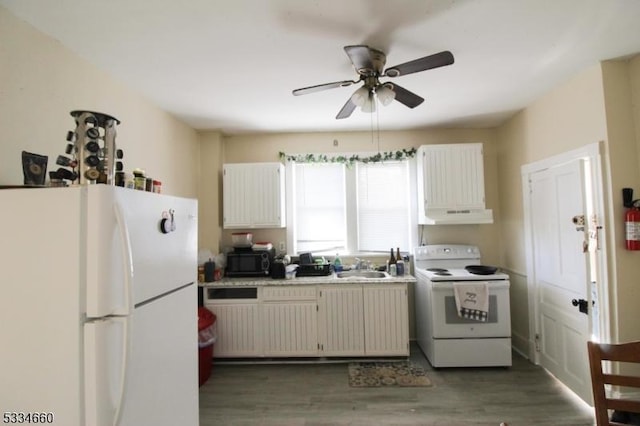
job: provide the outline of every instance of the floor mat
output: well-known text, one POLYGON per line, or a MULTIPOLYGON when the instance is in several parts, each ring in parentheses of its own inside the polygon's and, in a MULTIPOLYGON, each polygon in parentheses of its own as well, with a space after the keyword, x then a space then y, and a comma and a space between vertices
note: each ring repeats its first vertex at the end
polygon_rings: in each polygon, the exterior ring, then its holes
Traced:
POLYGON ((425 370, 420 366, 410 362, 404 361, 399 362, 364 362, 350 363, 348 368, 349 372, 349 386, 354 387, 426 387, 433 385, 427 376, 425 370))

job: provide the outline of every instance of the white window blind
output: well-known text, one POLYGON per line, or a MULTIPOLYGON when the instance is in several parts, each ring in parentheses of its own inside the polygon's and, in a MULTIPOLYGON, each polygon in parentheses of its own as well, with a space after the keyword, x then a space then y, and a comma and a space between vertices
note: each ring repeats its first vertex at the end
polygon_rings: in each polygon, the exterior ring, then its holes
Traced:
POLYGON ((295 238, 297 252, 313 251, 317 252, 330 251, 328 252, 346 251, 347 230, 346 225, 346 211, 345 176, 343 164, 327 163, 320 164, 312 163, 303 163, 294 165, 295 173, 294 181, 295 191, 295 203, 294 207, 295 221, 295 238))
POLYGON ((356 172, 357 178, 357 195, 358 251, 387 251, 391 248, 402 247, 409 247, 410 223, 409 178, 408 161, 368 164, 358 163, 356 172))
POLYGON ((371 252, 388 252, 391 247, 406 250, 411 246, 411 209, 416 207, 411 202, 411 182, 410 161, 389 162, 380 163, 357 163, 348 169, 344 164, 332 163, 292 163, 290 171, 292 196, 287 198, 290 214, 287 229, 287 238, 293 246, 292 254, 310 251, 319 254, 351 254, 371 252))

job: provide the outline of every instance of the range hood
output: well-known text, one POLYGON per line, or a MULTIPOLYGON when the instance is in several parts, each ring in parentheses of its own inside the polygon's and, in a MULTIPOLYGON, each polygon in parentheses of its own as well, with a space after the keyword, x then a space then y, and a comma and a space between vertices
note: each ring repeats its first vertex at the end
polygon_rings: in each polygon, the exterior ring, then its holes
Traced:
POLYGON ((489 224, 493 223, 493 213, 491 209, 474 209, 464 210, 442 209, 425 209, 423 214, 421 213, 418 218, 418 223, 422 225, 450 225, 473 224, 489 224))

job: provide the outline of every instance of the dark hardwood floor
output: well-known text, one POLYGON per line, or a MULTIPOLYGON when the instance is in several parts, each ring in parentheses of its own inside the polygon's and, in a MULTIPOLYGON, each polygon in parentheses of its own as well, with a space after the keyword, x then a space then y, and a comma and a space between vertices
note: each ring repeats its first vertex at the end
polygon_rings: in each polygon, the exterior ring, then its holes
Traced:
POLYGON ((347 363, 231 364, 214 361, 212 376, 200 389, 200 426, 239 425, 314 425, 430 425, 487 425, 498 426, 502 421, 511 425, 595 425, 593 410, 542 369, 515 353, 512 368, 473 368, 433 369, 418 348, 412 344, 411 359, 425 368, 434 386, 415 388, 351 388, 348 383, 347 363))

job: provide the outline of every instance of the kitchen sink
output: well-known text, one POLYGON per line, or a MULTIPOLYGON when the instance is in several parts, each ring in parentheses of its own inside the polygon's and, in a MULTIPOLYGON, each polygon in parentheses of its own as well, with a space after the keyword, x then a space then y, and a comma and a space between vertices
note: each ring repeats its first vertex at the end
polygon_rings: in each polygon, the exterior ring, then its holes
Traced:
POLYGON ((359 278, 366 279, 387 278, 391 276, 387 272, 367 270, 354 270, 350 271, 337 272, 337 278, 359 278))

